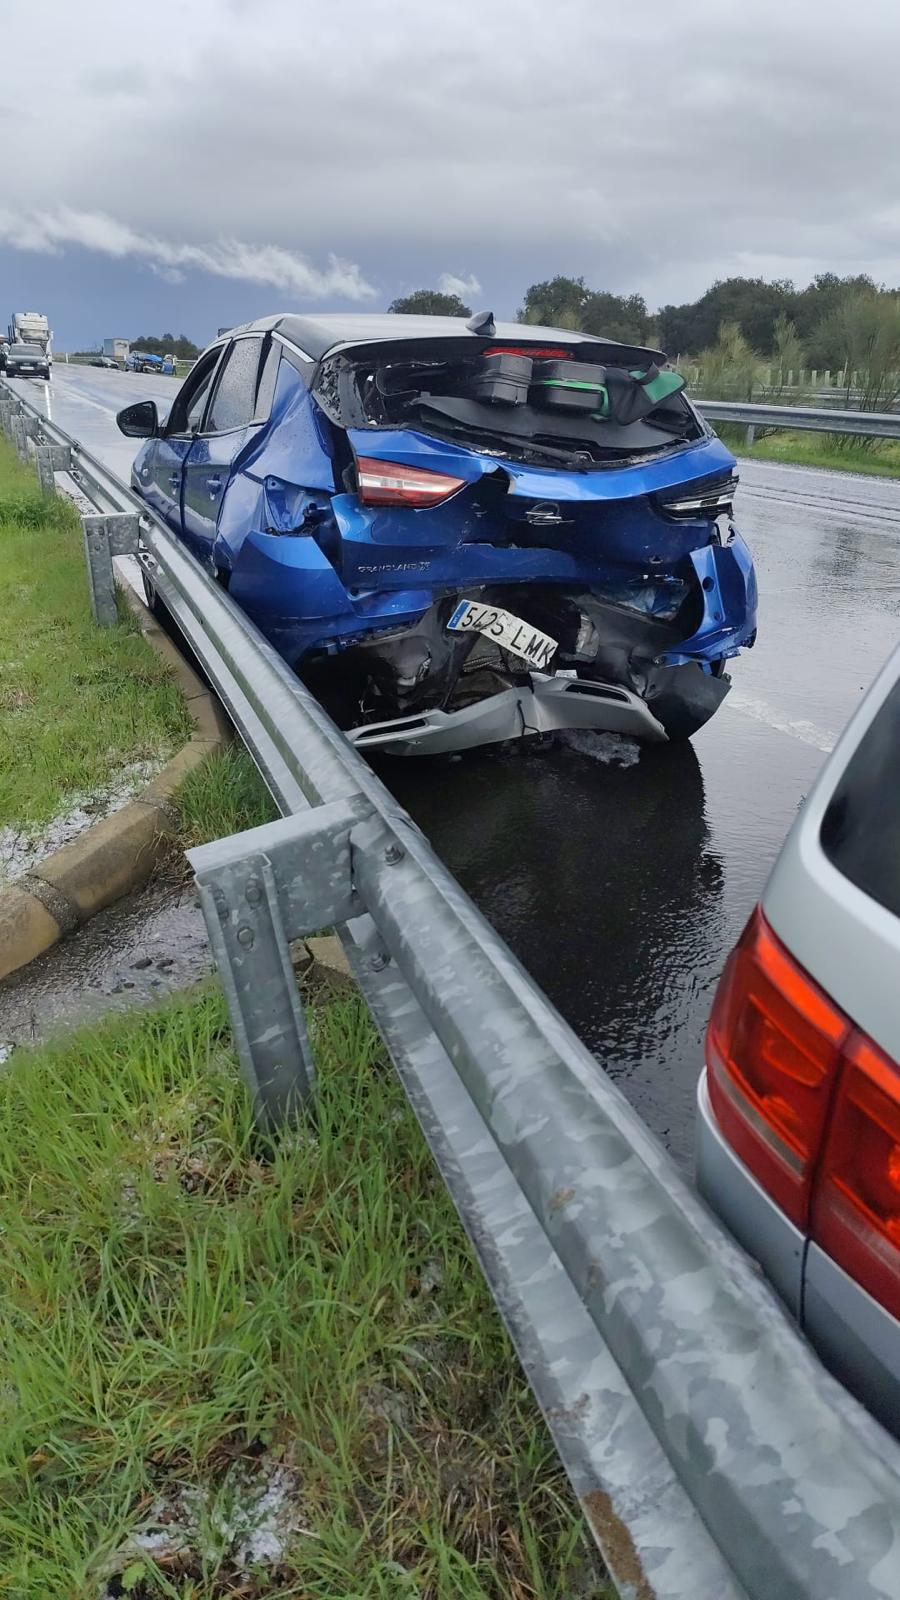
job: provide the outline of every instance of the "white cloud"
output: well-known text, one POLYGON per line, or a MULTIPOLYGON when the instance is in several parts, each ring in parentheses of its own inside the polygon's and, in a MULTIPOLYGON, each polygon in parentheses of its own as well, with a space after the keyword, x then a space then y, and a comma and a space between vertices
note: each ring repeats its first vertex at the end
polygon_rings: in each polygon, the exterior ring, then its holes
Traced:
POLYGON ((171 284, 181 282, 188 270, 204 271, 223 278, 269 285, 307 298, 320 299, 332 297, 361 301, 372 299, 376 293, 356 264, 329 253, 325 268, 318 268, 303 256, 278 245, 250 243, 228 236, 206 244, 177 243, 140 231, 102 212, 78 211, 62 205, 56 209, 19 213, 0 208, 0 241, 18 249, 56 255, 72 244, 117 259, 140 259, 171 284))
POLYGON ((471 274, 467 277, 458 276, 449 272, 445 272, 439 278, 439 289, 446 294, 454 294, 464 301, 477 297, 482 291, 482 285, 475 275, 471 274))
MULTIPOLYGON (((0 92, 7 145, 17 133, 28 158, 5 163, 1 203, 18 215, 103 217, 125 229, 123 267, 137 259, 197 276, 176 241, 189 240, 216 263, 215 321, 252 309, 252 295, 225 280, 249 267, 277 291, 312 304, 345 292, 365 303, 367 283, 378 283, 382 301, 445 276, 463 285, 466 301, 511 314, 530 283, 564 272, 617 292, 642 291, 653 306, 698 295, 717 277, 755 269, 804 280, 810 270, 870 271, 894 284, 900 279, 900 143, 894 135, 900 11, 896 0, 873 0, 842 10, 815 0, 757 0, 753 7, 702 0, 623 7, 582 0, 432 0, 332 0, 328 7, 299 0, 152 0, 154 34, 176 42, 162 70, 148 70, 145 14, 122 0, 4 1, 4 40, 10 59, 28 58, 38 8, 52 20, 53 47, 42 61, 39 107, 28 74, 7 73, 0 92), (289 261, 268 255, 273 239, 289 261), (471 287, 474 262, 484 288, 471 287)), ((148 273, 99 273, 95 301, 88 273, 69 276, 62 263, 58 275, 41 274, 63 317, 67 305, 92 326, 116 282, 125 303, 166 285, 148 273)), ((27 282, 28 259, 8 248, 2 264, 27 282)), ((186 308, 198 293, 193 280, 177 291, 186 308)), ((101 245, 111 261, 123 239, 101 245)))

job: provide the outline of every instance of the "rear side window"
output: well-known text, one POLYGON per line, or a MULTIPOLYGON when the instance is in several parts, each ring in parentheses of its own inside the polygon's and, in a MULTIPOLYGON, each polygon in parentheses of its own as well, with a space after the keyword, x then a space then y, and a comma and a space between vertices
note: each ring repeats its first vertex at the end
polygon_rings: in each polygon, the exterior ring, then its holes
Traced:
POLYGON ((245 427, 253 418, 256 399, 257 379, 262 347, 262 337, 238 339, 231 347, 219 376, 204 429, 204 433, 221 433, 245 427))
POLYGON ((853 884, 894 915, 900 918, 900 681, 889 694, 850 761, 827 808, 821 828, 821 843, 828 860, 853 884))
POLYGON ((270 416, 275 390, 281 353, 281 347, 274 340, 270 340, 259 378, 254 414, 254 421, 266 421, 270 416))

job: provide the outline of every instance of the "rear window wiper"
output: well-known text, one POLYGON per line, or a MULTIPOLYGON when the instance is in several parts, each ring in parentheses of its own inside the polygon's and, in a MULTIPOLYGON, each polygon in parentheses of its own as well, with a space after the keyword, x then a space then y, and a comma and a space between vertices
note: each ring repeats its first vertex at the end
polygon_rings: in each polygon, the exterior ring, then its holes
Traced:
POLYGON ((419 413, 422 421, 427 425, 434 419, 442 430, 462 439, 483 438, 487 444, 501 444, 512 448, 518 460, 544 460, 567 466, 574 470, 586 470, 595 463, 589 451, 558 448, 530 438, 524 435, 506 434, 497 429, 480 426, 476 423, 458 422, 442 412, 433 410, 425 403, 415 402, 407 408, 419 413))

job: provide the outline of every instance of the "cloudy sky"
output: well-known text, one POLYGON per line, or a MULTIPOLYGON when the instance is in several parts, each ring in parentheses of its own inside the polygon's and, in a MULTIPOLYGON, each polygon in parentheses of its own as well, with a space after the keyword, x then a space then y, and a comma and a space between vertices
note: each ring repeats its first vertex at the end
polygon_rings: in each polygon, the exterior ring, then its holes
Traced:
POLYGON ((900 19, 898 0, 753 0, 332 0, 0 0, 5 67, 0 84, 0 275, 3 325, 14 308, 47 311, 60 349, 90 346, 106 335, 181 330, 203 343, 222 325, 280 309, 379 308, 409 289, 442 281, 479 306, 512 315, 529 283, 558 272, 582 274, 594 288, 643 292, 651 306, 695 297, 716 277, 740 272, 807 280, 816 270, 869 271, 879 280, 900 284, 900 143, 896 134, 900 19))

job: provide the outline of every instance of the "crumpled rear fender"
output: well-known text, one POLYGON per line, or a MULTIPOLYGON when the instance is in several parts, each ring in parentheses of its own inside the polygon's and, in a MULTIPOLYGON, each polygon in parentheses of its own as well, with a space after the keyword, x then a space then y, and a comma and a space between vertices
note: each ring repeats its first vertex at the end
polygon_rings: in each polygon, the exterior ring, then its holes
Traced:
POLYGON ((727 545, 712 544, 692 551, 689 558, 694 568, 703 598, 703 616, 695 632, 661 658, 664 664, 672 666, 699 660, 711 661, 736 654, 740 648, 753 642, 757 626, 758 593, 756 576, 750 551, 741 536, 734 531, 727 545))

